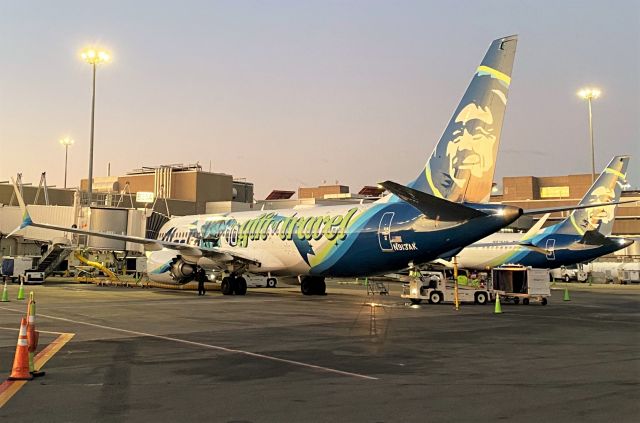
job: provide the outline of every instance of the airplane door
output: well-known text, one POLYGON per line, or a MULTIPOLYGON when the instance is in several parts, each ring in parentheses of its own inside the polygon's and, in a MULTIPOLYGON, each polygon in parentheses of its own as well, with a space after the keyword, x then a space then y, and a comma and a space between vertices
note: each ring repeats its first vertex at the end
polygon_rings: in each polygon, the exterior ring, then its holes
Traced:
POLYGON ((546 256, 547 260, 555 260, 555 239, 547 239, 546 242, 546 251, 547 249, 548 253, 546 256))
POLYGON ((380 222, 378 232, 379 240, 379 244, 382 251, 393 251, 391 243, 391 226, 392 220, 394 216, 394 212, 387 212, 382 215, 380 222))

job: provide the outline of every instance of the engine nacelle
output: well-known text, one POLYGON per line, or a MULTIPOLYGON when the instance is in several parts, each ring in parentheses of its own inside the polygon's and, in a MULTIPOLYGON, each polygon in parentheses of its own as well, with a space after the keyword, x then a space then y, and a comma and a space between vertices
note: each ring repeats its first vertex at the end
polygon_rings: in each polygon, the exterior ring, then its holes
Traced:
POLYGON ((196 265, 185 261, 179 255, 172 263, 170 268, 170 272, 174 280, 180 283, 186 283, 192 281, 195 277, 196 269, 196 265))

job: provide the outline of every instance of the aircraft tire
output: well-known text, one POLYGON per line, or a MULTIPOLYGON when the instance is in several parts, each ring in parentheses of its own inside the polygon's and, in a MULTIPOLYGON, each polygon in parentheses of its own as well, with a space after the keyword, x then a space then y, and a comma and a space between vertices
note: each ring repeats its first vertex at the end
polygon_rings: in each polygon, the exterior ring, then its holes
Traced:
POLYGON ((237 295, 246 295, 247 291, 247 284, 246 279, 240 276, 235 279, 234 293, 237 295))
POLYGON ((225 277, 222 279, 221 286, 221 291, 223 295, 232 295, 234 290, 233 289, 233 284, 234 286, 232 279, 229 277, 225 277))
POLYGON ((267 278, 266 282, 266 286, 269 288, 275 288, 277 284, 277 282, 276 278, 267 278))
POLYGON ((301 291, 303 295, 313 295, 314 293, 314 288, 312 280, 308 278, 303 278, 301 282, 301 291))
POLYGON ((326 295, 326 283, 323 277, 315 284, 314 289, 314 294, 317 295, 326 295))

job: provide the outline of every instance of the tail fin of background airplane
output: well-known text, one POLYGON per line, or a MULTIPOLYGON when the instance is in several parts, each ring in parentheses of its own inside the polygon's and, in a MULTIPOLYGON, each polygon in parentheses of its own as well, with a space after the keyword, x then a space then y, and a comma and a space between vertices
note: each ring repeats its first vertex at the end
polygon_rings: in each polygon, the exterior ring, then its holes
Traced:
MULTIPOLYGON (((615 202, 619 201, 623 186, 626 182, 626 171, 629 160, 629 156, 615 156, 592 185, 579 204, 582 205, 597 203, 615 202)), ((597 207, 586 209, 574 210, 564 222, 559 223, 555 232, 559 233, 584 235, 586 231, 596 230, 603 235, 607 236, 611 235, 614 220, 616 204, 611 206, 597 207)))
POLYGON ((11 237, 20 230, 26 228, 24 227, 30 226, 33 222, 30 216, 23 198, 18 188, 15 179, 11 178, 14 188, 15 193, 18 200, 18 202, 23 214, 22 217, 22 221, 20 225, 9 234, 8 233, 7 238, 11 237))
POLYGON ((497 39, 493 41, 447 126, 442 136, 428 160, 416 179, 407 186, 450 201, 487 202, 490 196, 506 105, 517 41, 517 35, 497 39))

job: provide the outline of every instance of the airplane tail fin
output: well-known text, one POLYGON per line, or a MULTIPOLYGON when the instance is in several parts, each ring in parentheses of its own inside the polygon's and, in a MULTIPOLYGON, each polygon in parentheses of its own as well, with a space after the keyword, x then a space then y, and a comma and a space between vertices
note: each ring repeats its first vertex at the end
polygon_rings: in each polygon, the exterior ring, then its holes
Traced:
MULTIPOLYGON (((606 167, 587 192, 579 204, 582 205, 613 202, 619 201, 623 186, 626 182, 626 171, 630 156, 615 156, 606 167)), ((556 232, 559 233, 584 235, 587 231, 591 231, 595 230, 605 236, 611 235, 615 214, 616 205, 574 210, 563 222, 559 223, 556 232)))
POLYGON ((503 123, 517 42, 517 36, 513 35, 493 41, 480 65, 476 70, 471 82, 434 150, 416 179, 407 186, 412 188, 454 202, 466 201, 478 203, 488 201, 491 191, 502 125, 503 123))
POLYGON ((23 214, 22 217, 22 221, 20 225, 9 234, 6 237, 10 237, 22 229, 28 226, 32 225, 33 222, 30 216, 23 198, 17 186, 16 181, 11 178, 14 188, 15 193, 18 200, 18 202, 23 214))

